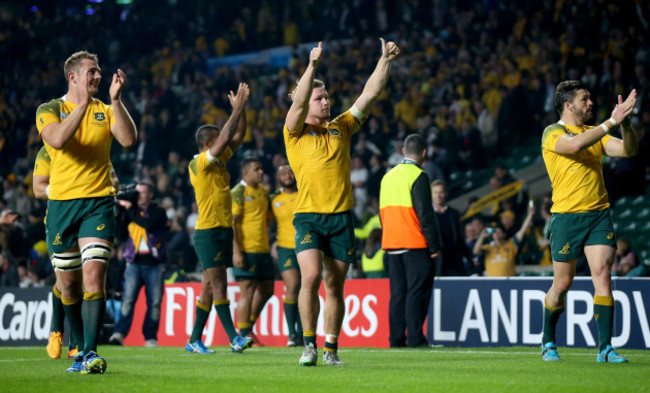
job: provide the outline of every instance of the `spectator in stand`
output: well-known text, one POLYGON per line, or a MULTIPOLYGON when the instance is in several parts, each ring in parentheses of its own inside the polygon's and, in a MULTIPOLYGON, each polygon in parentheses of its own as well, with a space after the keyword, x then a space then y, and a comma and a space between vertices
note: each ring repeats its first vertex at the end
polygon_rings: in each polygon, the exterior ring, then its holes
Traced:
POLYGON ((481 136, 476 128, 472 127, 468 119, 462 119, 460 128, 458 130, 458 142, 460 146, 459 154, 461 161, 461 169, 477 170, 483 168, 485 165, 485 160, 481 136))
POLYGON ((480 234, 474 245, 473 251, 474 255, 479 256, 483 255, 485 263, 485 275, 491 277, 500 277, 515 276, 516 255, 520 244, 525 233, 531 225, 534 209, 530 208, 523 224, 517 233, 512 237, 508 239, 506 236, 506 231, 502 224, 498 224, 494 227, 485 228, 480 234), (488 235, 492 235, 492 241, 487 244, 483 244, 488 235))
POLYGON ((629 240, 624 237, 617 238, 617 246, 615 258, 612 268, 612 275, 625 276, 639 264, 635 253, 629 240))
POLYGON ((366 278, 385 278, 389 276, 386 268, 385 253, 381 246, 382 231, 381 228, 375 228, 370 233, 366 242, 361 258, 361 267, 366 278))

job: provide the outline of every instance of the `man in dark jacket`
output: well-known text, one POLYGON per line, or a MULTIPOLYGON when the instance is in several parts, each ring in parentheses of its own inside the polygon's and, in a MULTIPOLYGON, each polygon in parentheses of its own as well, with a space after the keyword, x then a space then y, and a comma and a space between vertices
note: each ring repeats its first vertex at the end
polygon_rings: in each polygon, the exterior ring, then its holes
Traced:
POLYGON ((460 216, 458 211, 447 204, 447 192, 445 183, 439 180, 435 180, 431 185, 431 190, 433 197, 433 210, 434 208, 441 236, 442 250, 442 257, 437 262, 436 271, 436 275, 441 276, 462 276, 466 275, 465 268, 463 262, 463 256, 469 261, 473 261, 473 257, 464 240, 463 231, 460 222, 460 216))
POLYGON ((128 200, 119 200, 119 206, 117 216, 117 225, 118 231, 127 233, 123 256, 127 263, 126 269, 124 273, 124 296, 119 319, 115 327, 114 334, 108 339, 111 344, 122 345, 124 338, 129 332, 133 318, 134 306, 142 286, 144 286, 147 300, 147 309, 142 329, 145 340, 145 347, 157 346, 157 333, 159 325, 160 309, 163 293, 163 267, 165 259, 165 237, 168 229, 166 211, 153 201, 154 185, 144 182, 139 182, 136 187, 138 194, 137 205, 128 200))
POLYGON ((423 332, 423 325, 426 318, 433 288, 434 270, 434 261, 440 249, 438 227, 431 203, 431 191, 427 175, 420 167, 426 155, 426 143, 420 134, 412 134, 406 138, 403 149, 404 159, 384 176, 381 184, 380 199, 380 214, 383 228, 382 247, 388 254, 389 273, 391 293, 389 307, 390 347, 406 346, 415 347, 428 344, 423 332))

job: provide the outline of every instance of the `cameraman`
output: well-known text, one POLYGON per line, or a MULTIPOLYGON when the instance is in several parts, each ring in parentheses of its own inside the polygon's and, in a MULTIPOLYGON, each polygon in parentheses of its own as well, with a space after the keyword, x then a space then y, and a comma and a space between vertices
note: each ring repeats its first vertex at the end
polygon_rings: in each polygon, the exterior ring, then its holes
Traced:
POLYGON ((147 303, 147 309, 142 329, 146 347, 157 346, 157 333, 159 325, 163 286, 163 265, 165 258, 165 238, 168 229, 166 211, 156 203, 152 201, 154 193, 154 186, 146 182, 138 182, 134 190, 128 187, 118 194, 117 223, 118 233, 127 233, 123 256, 127 263, 124 275, 124 297, 119 319, 115 327, 114 334, 108 339, 111 344, 122 345, 124 338, 129 332, 133 318, 134 306, 141 288, 144 284, 147 303))

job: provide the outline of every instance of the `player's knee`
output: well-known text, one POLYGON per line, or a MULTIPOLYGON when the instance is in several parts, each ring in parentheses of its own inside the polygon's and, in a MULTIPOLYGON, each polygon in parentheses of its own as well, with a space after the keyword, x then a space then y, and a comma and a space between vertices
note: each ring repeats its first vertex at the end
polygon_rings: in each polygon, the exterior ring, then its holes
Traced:
POLYGON ((91 242, 84 246, 81 251, 82 264, 91 261, 97 261, 105 263, 108 263, 111 257, 112 250, 112 246, 110 244, 99 242, 91 242))
POLYGON ((286 288, 285 295, 286 296, 292 299, 294 299, 297 297, 300 290, 300 285, 297 283, 292 283, 289 285, 285 284, 286 288))
POLYGON ((573 278, 571 277, 563 277, 561 278, 556 278, 554 282, 554 286, 556 291, 561 294, 567 293, 571 287, 573 282, 573 278))

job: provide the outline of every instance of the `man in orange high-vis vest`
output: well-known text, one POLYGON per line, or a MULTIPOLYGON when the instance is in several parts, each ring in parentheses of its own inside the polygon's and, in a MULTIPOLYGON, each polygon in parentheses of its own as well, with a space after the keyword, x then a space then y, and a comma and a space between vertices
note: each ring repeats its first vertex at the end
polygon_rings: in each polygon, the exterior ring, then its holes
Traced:
POLYGON ((426 142, 420 134, 411 134, 405 140, 403 151, 405 159, 382 178, 380 194, 380 216, 383 228, 382 247, 388 254, 390 286, 389 322, 390 330, 389 342, 391 347, 416 347, 429 344, 423 332, 423 326, 432 292, 435 267, 434 262, 441 247, 436 218, 431 202, 431 191, 428 176, 420 167, 426 155, 426 142))

